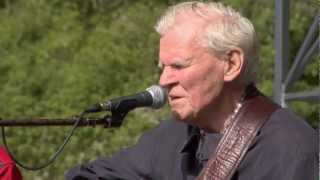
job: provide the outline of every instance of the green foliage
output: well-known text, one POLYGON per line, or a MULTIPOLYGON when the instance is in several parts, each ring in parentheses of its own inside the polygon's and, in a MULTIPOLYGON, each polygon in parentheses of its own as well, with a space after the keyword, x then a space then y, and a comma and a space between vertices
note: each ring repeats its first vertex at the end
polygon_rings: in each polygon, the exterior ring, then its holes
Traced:
MULTIPOLYGON (((71 0, 67 1, 59 0, 30 0, 26 1, 18 0, 1 0, 0 6, 0 117, 4 118, 39 117, 64 118, 76 115, 87 106, 101 100, 132 93, 157 83, 158 73, 156 66, 159 36, 152 29, 159 15, 170 5, 182 1, 168 0, 157 1, 143 0, 132 1, 128 0, 71 0)), ((118 129, 88 128, 79 128, 62 154, 55 163, 44 170, 33 172, 23 170, 24 179, 63 179, 64 172, 74 165, 92 160, 99 156, 108 156, 120 148, 134 144, 140 135, 145 131, 153 127, 168 114, 168 107, 161 111, 154 111, 142 109, 129 113, 123 126, 118 129)), ((11 128, 7 129, 8 143, 17 158, 28 165, 37 165, 45 163, 65 137, 71 127, 45 128, 11 128)), ((253 20, 262 44, 261 49, 261 79, 260 88, 271 97, 272 93, 274 51, 273 43, 274 32, 274 4, 270 1, 229 0, 223 2, 241 10, 248 18, 253 20)), ((293 3, 293 12, 290 31, 292 35, 291 51, 296 52, 308 28, 314 13, 310 5, 301 0, 293 3)), ((319 57, 315 62, 307 66, 307 71, 294 89, 306 89, 316 86, 319 69, 319 57)), ((317 126, 317 106, 303 103, 293 105, 313 126, 317 126)))

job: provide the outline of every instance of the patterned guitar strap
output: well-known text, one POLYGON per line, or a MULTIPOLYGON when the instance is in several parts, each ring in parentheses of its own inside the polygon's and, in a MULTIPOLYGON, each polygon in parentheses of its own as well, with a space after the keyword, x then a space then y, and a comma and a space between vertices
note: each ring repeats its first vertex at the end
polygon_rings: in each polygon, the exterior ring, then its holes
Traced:
POLYGON ((270 100, 264 96, 256 89, 254 85, 250 85, 246 88, 245 95, 243 98, 243 103, 241 107, 236 115, 232 120, 228 126, 226 127, 225 132, 218 145, 216 149, 203 169, 197 179, 200 180, 230 180, 244 156, 253 140, 256 136, 259 130, 267 120, 268 118, 279 106, 275 104, 270 100))

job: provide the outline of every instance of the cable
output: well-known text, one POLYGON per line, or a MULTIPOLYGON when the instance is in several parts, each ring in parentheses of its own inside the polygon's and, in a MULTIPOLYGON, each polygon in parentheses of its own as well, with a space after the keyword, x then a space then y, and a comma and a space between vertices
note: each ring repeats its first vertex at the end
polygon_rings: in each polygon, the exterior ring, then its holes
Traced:
POLYGON ((60 153, 61 153, 65 146, 69 141, 74 132, 78 125, 81 120, 85 114, 85 112, 82 112, 74 124, 71 130, 68 135, 65 139, 63 143, 59 146, 57 151, 52 155, 48 162, 38 166, 28 166, 23 164, 17 160, 15 156, 11 153, 8 147, 5 136, 5 129, 3 126, 1 127, 2 133, 2 139, 5 147, 12 158, 15 162, 17 164, 21 167, 27 170, 34 171, 42 169, 53 163, 56 159, 60 153))

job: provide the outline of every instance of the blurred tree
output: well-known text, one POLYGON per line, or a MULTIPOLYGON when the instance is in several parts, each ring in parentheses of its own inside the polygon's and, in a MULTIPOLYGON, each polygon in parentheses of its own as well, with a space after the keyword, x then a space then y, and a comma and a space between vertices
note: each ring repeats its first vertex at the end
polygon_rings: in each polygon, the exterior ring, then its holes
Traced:
MULTIPOLYGON (((26 1, 18 0, 0 0, 0 117, 5 118, 32 117, 46 117, 59 118, 70 117, 77 114, 87 106, 101 100, 133 93, 157 82, 158 72, 156 67, 159 36, 154 32, 153 27, 159 16, 168 6, 183 1, 177 0, 117 0, 71 0, 67 1, 59 0, 30 0, 26 1)), ((35 172, 23 171, 24 179, 63 179, 64 172, 76 164, 92 160, 99 156, 109 155, 120 148, 132 145, 143 132, 153 127, 168 114, 168 107, 163 110, 157 111, 142 109, 129 113, 122 127, 115 130, 99 128, 79 128, 62 154, 54 164, 45 169, 35 172)), ((224 3, 238 9, 252 20, 257 30, 261 43, 262 71, 260 87, 264 92, 271 96, 272 90, 274 51, 273 47, 274 27, 274 3, 266 0, 255 1, 251 0, 225 0, 224 3)), ((40 164, 46 161, 66 135, 70 128, 66 127, 52 128, 8 128, 8 143, 17 158, 26 164, 40 164)), ((316 11, 313 5, 301 0, 292 2, 292 15, 290 32, 294 34, 291 46, 292 51, 296 51, 316 11)), ((301 82, 301 88, 308 88, 314 86, 317 76, 318 70, 315 63, 308 66, 305 74, 301 82)), ((295 105, 301 114, 308 119, 311 124, 316 126, 317 105, 295 105)))

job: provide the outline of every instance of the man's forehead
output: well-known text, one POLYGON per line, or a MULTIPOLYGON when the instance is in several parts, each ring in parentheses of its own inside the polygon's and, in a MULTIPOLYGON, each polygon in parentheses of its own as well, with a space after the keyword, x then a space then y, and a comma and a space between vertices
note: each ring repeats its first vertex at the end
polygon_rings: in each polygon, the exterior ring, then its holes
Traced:
POLYGON ((182 28, 180 29, 176 29, 172 30, 161 37, 160 42, 160 48, 163 47, 172 47, 179 48, 183 46, 185 46, 191 43, 192 40, 195 35, 194 31, 191 29, 186 28, 182 28))
POLYGON ((185 49, 169 49, 165 51, 160 51, 159 57, 159 61, 161 61, 163 63, 171 63, 185 60, 190 58, 191 56, 192 58, 192 52, 185 49))
POLYGON ((165 34, 165 36, 161 37, 160 42, 159 60, 165 63, 171 63, 176 62, 187 59, 192 56, 193 56, 193 50, 200 45, 196 39, 196 31, 193 30, 192 27, 186 28, 188 27, 182 27, 181 25, 181 27, 171 31, 165 34))
MULTIPOLYGON (((199 50, 199 48, 203 48, 202 43, 203 34, 203 30, 208 22, 206 18, 200 17, 200 15, 190 11, 186 13, 182 13, 176 16, 174 25, 170 28, 161 36, 160 41, 160 45, 159 60, 165 63, 176 62, 187 59, 194 56, 195 51, 199 50)), ((217 17, 215 17, 221 19, 221 16, 217 17)))
POLYGON ((187 46, 189 46, 195 43, 195 40, 198 39, 199 33, 199 27, 197 24, 188 22, 187 22, 180 24, 176 25, 173 27, 163 35, 160 39, 160 48, 168 47, 173 48, 183 48, 187 46))

